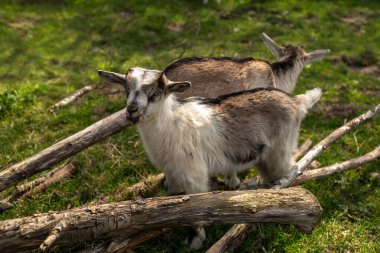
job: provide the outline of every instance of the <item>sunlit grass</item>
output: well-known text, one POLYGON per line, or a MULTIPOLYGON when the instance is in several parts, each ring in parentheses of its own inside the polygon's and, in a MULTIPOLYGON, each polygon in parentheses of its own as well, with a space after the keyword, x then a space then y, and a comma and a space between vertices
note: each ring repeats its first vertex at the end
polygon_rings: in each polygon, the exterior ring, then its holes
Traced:
MULTIPOLYGON (((212 56, 255 57, 272 61, 274 58, 261 42, 260 35, 264 31, 281 44, 290 43, 304 45, 306 50, 329 48, 333 53, 323 61, 314 63, 305 69, 299 79, 296 94, 314 87, 323 87, 323 98, 302 124, 301 141, 309 138, 318 141, 349 119, 363 112, 380 101, 380 85, 379 76, 360 73, 354 70, 355 66, 369 65, 380 67, 380 4, 373 1, 310 2, 303 4, 297 1, 222 1, 219 5, 215 0, 206 5, 198 1, 69 1, 18 1, 3 1, 0 12, 0 168, 5 168, 82 129, 94 122, 122 108, 125 102, 124 97, 110 98, 100 92, 89 94, 75 104, 52 114, 46 110, 49 106, 85 85, 100 83, 96 70, 105 69, 123 73, 132 66, 160 69, 179 56, 212 56), (330 60, 343 55, 351 58, 348 63, 330 60)), ((263 225, 244 242, 238 252, 380 252, 380 197, 379 182, 370 178, 369 173, 379 169, 379 160, 355 170, 332 176, 306 185, 318 198, 324 210, 321 221, 311 235, 305 235, 288 226, 263 225)), ((135 128, 132 127, 97 144, 76 156, 81 167, 76 176, 35 195, 32 199, 17 202, 15 207, 0 216, 2 220, 30 215, 34 213, 77 207, 109 195, 111 200, 122 200, 114 196, 129 185, 139 181, 140 177, 159 172, 149 162, 144 153, 135 128)), ((371 121, 362 125, 330 147, 318 160, 323 166, 367 153, 380 143, 380 118, 371 121)), ((136 247, 135 252, 189 252, 182 242, 186 236, 186 229, 176 229, 174 233, 162 236, 136 247)), ((229 226, 208 227, 204 251, 228 230, 229 226)), ((81 246, 62 249, 70 253, 81 246)))

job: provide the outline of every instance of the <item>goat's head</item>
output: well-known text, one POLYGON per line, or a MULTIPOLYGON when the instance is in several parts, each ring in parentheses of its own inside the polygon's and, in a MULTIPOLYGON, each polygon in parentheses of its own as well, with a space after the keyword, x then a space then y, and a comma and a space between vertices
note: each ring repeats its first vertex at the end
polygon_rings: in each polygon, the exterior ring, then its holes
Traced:
POLYGON ((300 61, 305 65, 311 62, 316 61, 322 60, 326 55, 330 53, 330 49, 326 49, 316 50, 309 53, 305 52, 302 47, 290 45, 280 46, 272 40, 269 36, 264 33, 262 35, 264 44, 265 44, 268 49, 275 55, 277 60, 280 61, 285 60, 290 58, 296 60, 300 61))
POLYGON ((98 72, 101 78, 108 83, 122 85, 125 87, 127 94, 127 118, 131 121, 135 123, 139 121, 141 117, 150 113, 157 106, 158 102, 165 98, 169 94, 173 92, 182 92, 186 90, 190 87, 190 82, 185 81, 181 82, 174 82, 168 79, 162 72, 162 71, 139 68, 130 68, 125 76, 117 73, 99 70, 98 72))

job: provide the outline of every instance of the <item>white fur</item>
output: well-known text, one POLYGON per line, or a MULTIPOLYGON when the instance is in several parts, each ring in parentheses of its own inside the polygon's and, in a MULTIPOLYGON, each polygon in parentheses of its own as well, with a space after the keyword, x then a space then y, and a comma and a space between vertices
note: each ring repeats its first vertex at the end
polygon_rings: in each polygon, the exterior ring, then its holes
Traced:
POLYGON ((138 125, 139 132, 146 151, 153 164, 162 169, 166 176, 168 181, 170 193, 176 193, 183 192, 190 193, 203 192, 208 190, 208 178, 212 175, 223 173, 227 170, 227 163, 220 145, 224 145, 224 141, 218 133, 218 128, 222 127, 218 121, 213 117, 211 108, 197 103, 187 103, 183 106, 178 106, 177 101, 173 99, 173 95, 169 95, 166 99, 162 100, 148 108, 146 113, 140 121, 138 125), (198 115, 195 117, 191 115, 198 115))
POLYGON ((301 60, 296 60, 293 67, 283 73, 277 74, 274 75, 276 88, 278 88, 290 94, 292 93, 296 85, 297 80, 303 69, 304 65, 301 60))

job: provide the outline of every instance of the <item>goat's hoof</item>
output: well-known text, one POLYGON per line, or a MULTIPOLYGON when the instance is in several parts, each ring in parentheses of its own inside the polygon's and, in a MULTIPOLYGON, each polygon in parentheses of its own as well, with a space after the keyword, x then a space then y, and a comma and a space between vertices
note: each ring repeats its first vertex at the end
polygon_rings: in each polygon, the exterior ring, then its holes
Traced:
POLYGON ((163 189, 164 189, 167 193, 169 188, 168 180, 165 178, 162 184, 163 189))
POLYGON ((189 248, 193 250, 197 250, 201 249, 203 245, 203 241, 204 241, 206 237, 204 228, 202 227, 197 227, 196 229, 192 228, 193 231, 191 231, 187 239, 186 238, 186 243, 189 247, 189 248))
POLYGON ((235 177, 230 177, 232 178, 228 178, 227 181, 226 183, 225 181, 225 183, 229 189, 230 189, 234 190, 239 188, 240 186, 240 182, 239 178, 235 177))

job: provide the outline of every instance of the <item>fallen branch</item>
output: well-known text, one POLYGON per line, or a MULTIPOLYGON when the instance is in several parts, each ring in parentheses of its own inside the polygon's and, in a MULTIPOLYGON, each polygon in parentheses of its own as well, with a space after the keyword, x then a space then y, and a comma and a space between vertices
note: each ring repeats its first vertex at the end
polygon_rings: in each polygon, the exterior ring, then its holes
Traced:
POLYGON ((356 168, 363 164, 374 160, 380 156, 380 145, 377 148, 368 153, 364 155, 350 160, 320 168, 318 169, 306 171, 297 178, 291 185, 294 186, 303 184, 329 175, 338 173, 349 169, 356 168))
POLYGON ((145 178, 141 181, 131 186, 126 189, 126 192, 131 193, 132 193, 133 197, 140 195, 145 192, 151 191, 157 188, 161 185, 165 178, 165 174, 161 173, 157 175, 152 175, 145 178))
POLYGON ((5 203, 9 203, 8 207, 4 209, 4 208, 0 206, 0 212, 7 210, 12 208, 12 204, 19 199, 29 197, 34 194, 41 191, 45 190, 49 185, 54 184, 60 182, 64 179, 70 177, 75 173, 77 169, 77 165, 75 161, 69 161, 59 166, 48 173, 42 176, 24 184, 17 186, 17 192, 13 194, 0 202, 5 203))
POLYGON ((313 160, 335 141, 340 138, 345 134, 361 123, 362 123, 370 119, 378 113, 380 112, 380 104, 369 110, 365 113, 355 118, 334 131, 326 137, 315 146, 299 161, 292 167, 287 175, 283 178, 278 181, 274 187, 275 189, 279 189, 288 187, 302 172, 305 168, 309 166, 313 160))
MULTIPOLYGON (((336 140, 341 137, 355 127, 361 123, 366 121, 374 117, 380 110, 380 105, 377 105, 369 110, 363 114, 355 118, 334 131, 315 146, 299 161, 293 166, 287 176, 278 181, 276 185, 272 188, 278 189, 285 188, 292 184, 293 181, 302 173, 304 169, 308 167, 315 158, 324 150, 336 140)), ((252 225, 246 224, 242 224, 238 225, 235 225, 216 243, 207 251, 207 253, 232 252, 240 245, 233 244, 232 242, 236 240, 236 238, 246 237, 248 233, 249 229, 244 227, 248 227, 252 225), (228 248, 231 244, 232 248, 228 248), (236 229, 239 227, 241 229, 236 229)))
POLYGON ((10 210, 9 209, 13 208, 13 206, 9 201, 5 200, 1 200, 0 203, 0 213, 6 210, 10 210))
POLYGON ((124 129, 124 128, 130 124, 126 117, 126 110, 124 109, 107 117, 95 123, 81 131, 65 139, 42 151, 29 158, 6 169, 0 172, 0 192, 8 188, 22 180, 47 169, 65 159, 79 152, 101 140, 124 129))
POLYGON ((257 226, 258 225, 252 225, 248 226, 247 224, 237 224, 232 227, 227 233, 210 248, 207 252, 234 252, 241 244, 247 237, 251 232, 256 230, 257 226))
POLYGON ((64 246, 86 241, 115 238, 121 234, 130 237, 146 231, 183 226, 222 224, 233 224, 238 222, 257 223, 274 223, 294 225, 303 232, 311 232, 315 226, 321 214, 322 210, 315 196, 303 188, 298 187, 280 190, 234 191, 220 192, 213 192, 180 196, 161 197, 107 204, 56 212, 50 212, 17 219, 0 221, 0 247, 3 253, 35 250, 42 244, 59 222, 66 221, 66 227, 60 231, 54 242, 54 246, 64 246))
POLYGON ((293 159, 296 161, 301 157, 305 155, 307 151, 308 152, 311 149, 313 141, 312 143, 311 139, 307 139, 302 145, 298 147, 296 151, 293 155, 293 159))
POLYGON ((132 248, 142 243, 143 242, 168 232, 172 230, 171 228, 162 228, 164 229, 149 231, 145 231, 131 238, 126 239, 112 240, 111 242, 105 251, 106 252, 118 253, 127 252, 127 250, 132 248))
POLYGON ((49 250, 53 244, 59 237, 62 231, 67 227, 67 222, 66 224, 65 220, 62 220, 53 228, 49 235, 43 242, 40 246, 39 249, 41 252, 45 252, 49 250))
POLYGON ((73 94, 71 96, 67 97, 53 105, 47 109, 51 112, 66 106, 74 102, 87 93, 92 90, 97 86, 93 85, 88 85, 78 90, 73 94))

